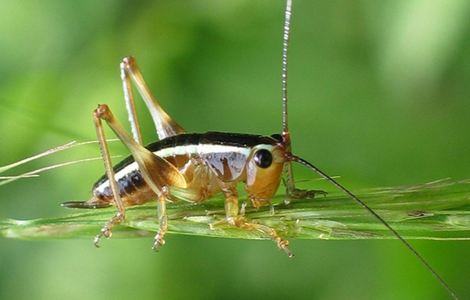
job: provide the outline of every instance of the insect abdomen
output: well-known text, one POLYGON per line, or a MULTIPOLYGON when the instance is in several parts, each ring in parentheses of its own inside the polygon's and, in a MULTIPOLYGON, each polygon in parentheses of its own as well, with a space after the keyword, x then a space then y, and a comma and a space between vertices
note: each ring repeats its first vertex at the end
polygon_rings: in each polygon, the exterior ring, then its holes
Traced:
MULTIPOLYGON (((128 195, 133 193, 146 184, 142 177, 141 173, 136 169, 126 174, 122 177, 117 180, 118 185, 120 194, 122 196, 128 195)), ((95 196, 100 197, 112 197, 112 191, 109 184, 106 185, 102 190, 94 189, 95 196)))

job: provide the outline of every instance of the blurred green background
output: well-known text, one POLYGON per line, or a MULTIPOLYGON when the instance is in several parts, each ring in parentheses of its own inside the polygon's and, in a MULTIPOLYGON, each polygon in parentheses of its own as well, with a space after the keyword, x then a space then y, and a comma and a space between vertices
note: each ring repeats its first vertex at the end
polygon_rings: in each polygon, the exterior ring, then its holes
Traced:
MULTIPOLYGON (((255 0, 141 1, 19 1, 1 0, 0 8, 0 166, 72 140, 90 140, 96 138, 90 114, 98 103, 108 103, 123 123, 126 118, 118 67, 121 57, 131 54, 136 57, 153 92, 172 116, 190 132, 221 131, 269 134, 280 131, 280 60, 284 1, 255 0)), ((465 0, 349 1, 321 1, 299 0, 295 2, 289 67, 290 123, 296 153, 341 179, 351 189, 421 183, 448 177, 459 179, 469 178, 470 156, 470 2, 465 0)), ((166 246, 157 255, 150 250, 152 239, 108 240, 99 251, 92 246, 92 239, 36 241, 0 240, 0 299, 151 299, 248 299, 446 299, 447 295, 427 271, 397 241, 292 241, 291 247, 297 256, 291 261, 270 242, 213 239, 168 235, 166 246)), ((92 183, 103 173, 102 162, 94 162, 52 171, 36 179, 26 179, 0 187, 0 218, 34 218, 65 215, 70 213, 58 205, 63 201, 88 199, 92 183)), ((420 242, 412 242, 463 298, 470 298, 470 248, 468 242, 420 242)), ((24 171, 63 161, 100 155, 97 145, 83 147, 30 164, 24 171)), ((156 139, 150 119, 139 101, 139 109, 147 143, 156 139)), ((315 176, 299 168, 296 173, 299 180, 315 176)), ((125 148, 113 144, 113 152, 125 154, 125 148)))

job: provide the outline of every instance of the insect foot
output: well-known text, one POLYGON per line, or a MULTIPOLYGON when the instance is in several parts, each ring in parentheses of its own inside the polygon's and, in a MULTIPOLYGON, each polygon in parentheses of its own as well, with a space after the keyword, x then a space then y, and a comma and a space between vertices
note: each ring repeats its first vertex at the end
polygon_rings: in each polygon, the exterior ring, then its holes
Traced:
POLYGON ((102 228, 99 234, 95 236, 94 241, 94 246, 98 248, 100 247, 99 243, 102 237, 110 238, 112 236, 112 232, 109 228, 103 227, 105 228, 102 228))
POLYGON ((289 241, 282 238, 279 235, 274 229, 267 226, 256 224, 252 224, 257 227, 253 228, 256 229, 260 231, 263 231, 269 235, 273 241, 275 241, 279 249, 283 250, 288 256, 289 258, 293 258, 294 254, 292 253, 288 247, 289 243, 289 241))
POLYGON ((289 241, 283 239, 278 236, 276 239, 277 245, 277 246, 287 254, 289 258, 293 258, 294 256, 294 254, 290 251, 288 247, 289 243, 289 241))
POLYGON ((326 191, 320 190, 306 190, 294 188, 293 190, 289 191, 288 190, 287 196, 288 196, 285 200, 285 204, 289 204, 291 200, 308 199, 314 199, 317 195, 321 195, 326 196, 328 193, 326 191))
POLYGON ((269 237, 276 243, 279 248, 285 252, 288 256, 290 258, 294 257, 294 254, 288 249, 289 241, 284 239, 280 237, 276 230, 268 226, 252 222, 250 222, 245 218, 241 216, 236 216, 234 217, 227 218, 224 220, 218 221, 209 225, 211 230, 214 230, 216 227, 229 225, 237 227, 244 230, 254 231, 262 233, 265 237, 269 237))
POLYGON ((154 244, 153 242, 152 250, 156 251, 157 252, 159 251, 160 247, 164 245, 165 244, 165 240, 163 239, 164 235, 162 232, 158 232, 154 239, 154 244))
POLYGON ((112 236, 112 227, 117 224, 121 223, 125 218, 124 214, 118 213, 101 229, 101 230, 99 234, 95 236, 94 241, 94 243, 95 247, 99 248, 100 247, 99 243, 102 237, 109 238, 112 236))

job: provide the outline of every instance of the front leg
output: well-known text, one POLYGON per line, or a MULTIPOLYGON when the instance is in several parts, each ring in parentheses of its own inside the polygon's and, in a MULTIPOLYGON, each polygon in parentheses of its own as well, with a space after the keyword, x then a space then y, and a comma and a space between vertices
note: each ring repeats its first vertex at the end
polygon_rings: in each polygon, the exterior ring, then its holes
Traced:
POLYGON ((287 196, 284 200, 285 204, 289 204, 292 200, 301 199, 313 199, 317 195, 327 195, 327 192, 322 190, 307 190, 299 189, 295 187, 294 175, 293 174, 292 164, 290 161, 285 164, 285 173, 286 179, 283 178, 283 182, 286 188, 286 192, 287 196))
POLYGON ((328 193, 326 191, 320 190, 311 190, 299 189, 294 187, 294 188, 288 191, 287 194, 290 199, 312 199, 316 197, 317 195, 321 195, 326 196, 328 193))

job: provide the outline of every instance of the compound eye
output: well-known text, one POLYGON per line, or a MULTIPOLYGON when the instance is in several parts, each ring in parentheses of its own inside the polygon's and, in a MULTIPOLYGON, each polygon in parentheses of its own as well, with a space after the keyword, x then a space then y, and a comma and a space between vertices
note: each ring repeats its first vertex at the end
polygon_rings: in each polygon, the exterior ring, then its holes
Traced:
POLYGON ((262 167, 260 168, 265 168, 269 167, 272 163, 272 156, 271 152, 265 149, 259 149, 254 155, 254 160, 257 166, 262 167))

